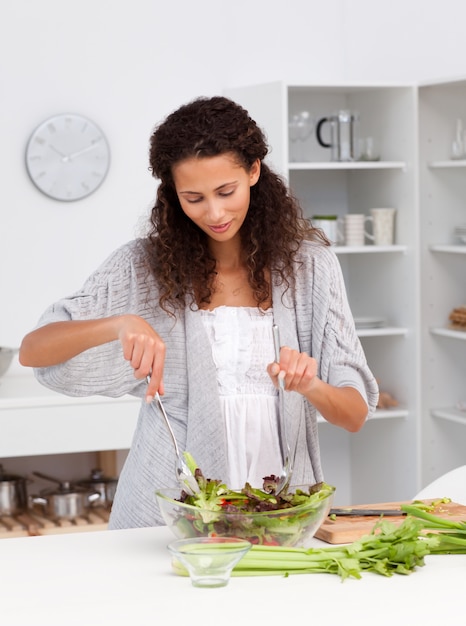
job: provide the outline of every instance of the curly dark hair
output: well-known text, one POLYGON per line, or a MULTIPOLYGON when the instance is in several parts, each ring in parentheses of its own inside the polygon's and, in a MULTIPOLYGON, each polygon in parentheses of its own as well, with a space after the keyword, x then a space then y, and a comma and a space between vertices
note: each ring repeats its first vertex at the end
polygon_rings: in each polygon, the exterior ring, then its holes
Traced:
POLYGON ((167 312, 173 312, 185 306, 210 302, 216 266, 216 262, 209 250, 207 235, 186 216, 180 205, 173 180, 172 169, 174 165, 188 158, 206 158, 229 153, 248 172, 257 160, 261 160, 261 172, 258 182, 250 189, 250 206, 240 232, 249 278, 258 306, 270 300, 271 288, 268 277, 272 271, 289 287, 293 279, 293 262, 301 241, 305 239, 315 239, 327 243, 326 239, 303 218, 301 207, 281 177, 274 173, 263 160, 269 151, 264 134, 244 108, 226 97, 217 96, 209 98, 202 97, 182 106, 167 117, 154 131, 150 140, 150 169, 154 177, 160 180, 155 204, 151 213, 151 226, 147 241, 151 269, 160 285, 160 305, 167 312))

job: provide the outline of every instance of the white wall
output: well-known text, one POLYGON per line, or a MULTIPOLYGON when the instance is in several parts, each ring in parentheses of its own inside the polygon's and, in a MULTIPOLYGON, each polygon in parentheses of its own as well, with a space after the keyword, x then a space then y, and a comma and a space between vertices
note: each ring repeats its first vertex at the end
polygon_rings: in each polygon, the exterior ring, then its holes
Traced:
POLYGON ((463 56, 466 10, 463 0, 392 0, 387 4, 374 0, 237 0, 229 4, 212 0, 165 2, 153 0, 135 0, 125 3, 112 0, 3 0, 0 24, 0 268, 0 345, 17 346, 49 302, 78 288, 84 279, 114 248, 137 234, 154 198, 155 183, 147 169, 148 140, 154 125, 175 107, 196 96, 220 93, 224 87, 281 79, 290 82, 339 82, 343 81, 414 82, 431 78, 466 75, 466 60, 463 56), (61 203, 46 198, 33 187, 24 168, 24 148, 31 132, 44 118, 66 110, 90 116, 102 127, 110 141, 112 156, 111 170, 103 186, 89 198, 74 203, 61 203))
POLYGON ((344 0, 341 4, 344 15, 344 45, 346 62, 345 73, 352 81, 365 80, 380 82, 416 83, 443 78, 465 77, 466 73, 465 41, 466 3, 462 0, 344 0))

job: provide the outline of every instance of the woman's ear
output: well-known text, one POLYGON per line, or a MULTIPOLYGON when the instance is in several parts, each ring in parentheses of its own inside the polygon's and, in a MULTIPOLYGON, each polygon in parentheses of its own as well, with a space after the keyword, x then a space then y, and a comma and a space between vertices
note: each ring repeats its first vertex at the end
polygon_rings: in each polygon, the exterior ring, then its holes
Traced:
POLYGON ((257 159, 253 164, 250 169, 249 175, 250 177, 250 186, 254 186, 257 182, 259 180, 261 169, 261 163, 260 159, 257 159))

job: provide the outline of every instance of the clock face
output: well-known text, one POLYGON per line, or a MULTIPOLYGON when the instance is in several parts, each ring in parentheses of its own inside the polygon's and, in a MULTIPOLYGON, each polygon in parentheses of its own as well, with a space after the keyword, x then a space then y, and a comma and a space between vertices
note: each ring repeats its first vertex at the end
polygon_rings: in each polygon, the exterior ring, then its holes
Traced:
POLYGON ((89 195, 101 185, 109 169, 110 153, 108 142, 99 127, 89 119, 76 114, 60 114, 47 119, 36 128, 28 142, 26 150, 26 167, 32 181, 39 190, 51 198, 62 201, 76 201, 89 195))

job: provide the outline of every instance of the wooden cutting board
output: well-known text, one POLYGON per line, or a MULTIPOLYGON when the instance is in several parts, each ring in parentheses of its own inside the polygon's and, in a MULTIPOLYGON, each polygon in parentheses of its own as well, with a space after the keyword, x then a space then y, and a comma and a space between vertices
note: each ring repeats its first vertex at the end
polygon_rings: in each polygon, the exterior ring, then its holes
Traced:
MULTIPOLYGON (((323 523, 315 534, 316 538, 332 544, 337 544, 350 543, 371 532, 375 524, 379 521, 380 517, 374 516, 337 516, 335 519, 327 518, 323 523)), ((448 503, 444 503, 436 504, 431 513, 443 517, 449 518, 455 521, 466 521, 466 506, 452 502, 448 503)), ((348 507, 338 507, 341 508, 364 509, 399 509, 401 504, 407 504, 413 501, 405 501, 403 502, 395 502, 359 505, 348 507)), ((405 516, 389 516, 384 519, 398 525, 401 524, 405 516)), ((435 500, 421 500, 424 502, 430 504, 435 500)))

